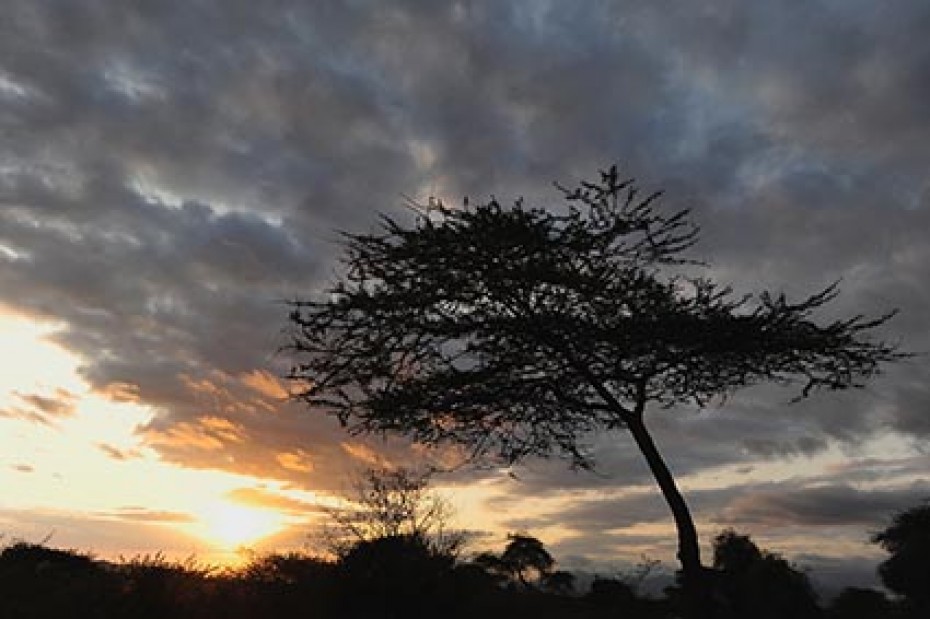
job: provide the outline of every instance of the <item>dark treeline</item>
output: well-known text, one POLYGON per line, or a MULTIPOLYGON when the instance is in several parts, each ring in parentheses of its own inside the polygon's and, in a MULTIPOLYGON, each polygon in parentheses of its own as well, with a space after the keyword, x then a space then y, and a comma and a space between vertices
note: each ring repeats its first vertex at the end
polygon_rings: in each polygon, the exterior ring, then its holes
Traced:
MULTIPOLYGON (((600 576, 584 587, 577 586, 573 574, 555 569, 555 561, 539 540, 527 535, 512 535, 501 553, 487 552, 465 560, 442 550, 421 535, 405 534, 360 541, 333 560, 297 553, 256 556, 239 569, 218 570, 190 562, 174 562, 157 555, 113 562, 94 559, 88 554, 23 542, 11 543, 0 552, 0 618, 9 619, 35 618, 237 619, 289 617, 398 618, 590 617, 671 618, 681 616, 682 588, 670 585, 659 598, 639 592, 636 577, 600 576)), ((872 538, 892 555, 878 568, 881 579, 894 594, 875 589, 848 588, 826 603, 819 600, 806 574, 777 554, 760 549, 749 537, 728 529, 715 537, 713 564, 707 581, 712 584, 716 618, 909 619, 928 616, 930 511, 929 503, 898 514, 890 525, 872 538)))

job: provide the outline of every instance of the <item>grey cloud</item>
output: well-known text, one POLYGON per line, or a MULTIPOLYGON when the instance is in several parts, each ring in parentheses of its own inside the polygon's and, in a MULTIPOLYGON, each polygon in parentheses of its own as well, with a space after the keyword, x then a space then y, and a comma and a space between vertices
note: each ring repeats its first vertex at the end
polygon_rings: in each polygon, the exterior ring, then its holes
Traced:
MULTIPOLYGON (((888 523, 892 514, 915 504, 924 498, 930 490, 925 482, 873 490, 864 490, 843 484, 815 485, 823 481, 814 479, 808 482, 790 481, 758 485, 736 485, 724 488, 686 492, 702 538, 708 547, 716 528, 733 527, 743 533, 750 533, 760 547, 780 554, 809 572, 819 590, 828 598, 844 586, 877 586, 876 567, 881 558, 881 552, 868 542, 869 535, 888 523), (835 546, 858 549, 859 556, 838 556, 835 546), (823 554, 813 551, 810 539, 823 543, 823 554)), ((535 532, 556 525, 570 533, 548 547, 561 562, 604 573, 629 572, 636 557, 661 560, 663 569, 676 569, 676 542, 668 509, 657 492, 639 492, 617 497, 580 498, 561 509, 530 518, 514 518, 504 523, 508 527, 535 532), (634 526, 660 523, 667 525, 669 533, 640 533, 634 526)))
POLYGON ((922 478, 930 468, 930 453, 919 453, 914 455, 899 457, 875 458, 855 458, 828 468, 825 475, 842 478, 850 483, 859 482, 873 482, 895 478, 922 478))
POLYGON ((653 535, 616 532, 599 532, 572 536, 562 539, 547 546, 561 565, 578 567, 608 575, 629 574, 636 570, 636 565, 644 560, 656 560, 662 562, 657 572, 661 573, 676 569, 676 541, 673 535, 653 535))
MULTIPOLYGON (((875 489, 863 489, 847 484, 832 482, 825 477, 760 484, 733 484, 726 487, 683 491, 703 537, 708 541, 715 528, 735 527, 741 531, 763 535, 763 546, 778 552, 799 529, 814 527, 823 532, 819 535, 864 545, 870 533, 887 524, 893 514, 918 503, 930 494, 930 485, 923 481, 875 489)), ((641 534, 634 526, 650 524, 664 524, 672 528, 671 514, 659 492, 649 489, 594 498, 590 494, 564 495, 561 506, 550 511, 526 516, 519 516, 519 500, 495 503, 495 510, 514 515, 503 522, 504 526, 516 530, 539 531, 555 525, 570 532, 570 536, 560 546, 562 552, 603 559, 644 553, 663 559, 674 557, 675 535, 641 534)))
POLYGON ((527 527, 531 531, 534 525, 538 527, 555 524, 560 524, 577 533, 600 534, 627 528, 637 524, 661 521, 668 518, 668 509, 659 492, 641 492, 617 498, 593 499, 580 499, 576 501, 570 501, 568 506, 544 517, 539 517, 527 527))
POLYGON ((765 491, 738 496, 725 507, 717 518, 718 522, 730 524, 791 525, 827 526, 838 525, 867 525, 876 526, 890 519, 892 514, 914 505, 930 495, 930 484, 919 482, 908 486, 888 489, 864 490, 847 485, 818 486, 798 489, 782 488, 776 491, 765 491))
POLYGON ((842 558, 821 556, 814 554, 801 554, 793 558, 800 568, 806 571, 815 587, 820 591, 822 600, 828 601, 847 587, 873 588, 877 589, 881 587, 877 572, 877 561, 875 556, 855 556, 842 558))
MULTIPOLYGON (((526 524, 529 529, 559 524, 579 535, 595 537, 600 534, 616 533, 628 536, 636 534, 626 529, 636 525, 660 522, 671 524, 671 516, 668 507, 659 491, 650 488, 625 493, 617 496, 608 495, 598 498, 587 496, 565 497, 564 506, 554 511, 537 516, 530 520, 515 519, 509 522, 515 525, 526 524)), ((704 520, 717 506, 748 490, 743 486, 734 486, 721 489, 684 491, 692 510, 700 520, 704 520)))
POLYGON ((927 126, 926 108, 917 104, 925 96, 927 63, 930 47, 920 35, 930 16, 924 4, 906 3, 888 7, 859 3, 796 3, 790 6, 733 3, 725 1, 706 3, 699 9, 666 3, 651 3, 643 10, 634 12, 636 24, 662 40, 695 72, 735 104, 749 107, 767 123, 769 132, 789 136, 811 150, 844 156, 854 153, 873 161, 887 160, 911 168, 919 156, 926 156, 926 140, 921 137, 927 126))
MULTIPOLYGON (((157 449, 168 460, 191 466, 229 469, 330 488, 348 464, 337 424, 248 389, 241 377, 258 368, 280 373, 287 360, 275 356, 286 311, 276 301, 317 291, 335 269, 335 229, 368 230, 378 209, 398 213, 403 194, 537 199, 548 204, 557 198, 550 181, 572 182, 617 159, 648 188, 667 188, 667 208, 692 207, 705 239, 694 251, 741 292, 767 286, 800 295, 843 277, 836 314, 902 309, 884 333, 912 350, 928 349, 928 269, 927 138, 925 8, 915 1, 887 7, 817 2, 783 8, 719 0, 700 4, 610 2, 584 8, 554 3, 253 3, 249 2, 48 4, 10 1, 0 32, 0 118, 5 153, 0 157, 0 286, 4 303, 66 324, 57 341, 83 356, 82 374, 98 389, 125 383, 158 412, 141 436, 202 438, 202 442, 162 441, 157 449), (305 450, 316 469, 305 473, 279 466, 277 455, 305 450), (208 418, 226 419, 240 434, 202 435, 208 418)), ((791 407, 786 390, 753 389, 707 411, 654 411, 649 421, 676 474, 816 452, 837 441, 850 445, 891 429, 921 440, 930 432, 927 364, 918 358, 857 393, 825 394, 791 407)), ((515 498, 554 489, 617 488, 652 483, 632 444, 622 434, 592 438, 600 475, 568 472, 560 461, 516 468, 515 498)), ((371 444, 398 458, 410 457, 409 448, 371 444)))

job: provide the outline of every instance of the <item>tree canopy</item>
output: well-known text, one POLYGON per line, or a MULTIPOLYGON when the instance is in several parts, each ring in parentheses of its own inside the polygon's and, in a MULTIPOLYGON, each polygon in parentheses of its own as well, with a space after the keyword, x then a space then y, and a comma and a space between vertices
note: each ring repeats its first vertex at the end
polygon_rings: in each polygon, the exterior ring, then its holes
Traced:
POLYGON ((491 573, 499 575, 508 580, 513 584, 519 583, 524 587, 528 587, 531 580, 545 581, 552 572, 555 561, 539 539, 525 534, 511 534, 507 536, 509 541, 503 553, 499 555, 489 552, 482 553, 475 558, 475 563, 491 573))
POLYGON ((896 357, 893 347, 861 337, 889 317, 855 317, 820 325, 812 320, 813 312, 837 296, 835 285, 794 303, 782 295, 741 296, 705 278, 681 275, 672 265, 695 264, 683 255, 698 239, 687 210, 667 215, 655 208, 658 192, 641 198, 631 180, 621 180, 614 166, 596 182, 561 190, 568 206, 560 210, 527 207, 521 200, 506 208, 495 200, 474 207, 452 208, 439 203, 408 225, 386 216, 374 234, 345 235, 345 273, 324 296, 292 302, 292 349, 300 356, 290 375, 304 386, 298 396, 310 405, 334 413, 355 432, 401 432, 425 443, 456 442, 481 455, 493 452, 512 462, 528 455, 566 454, 579 466, 591 463, 583 447, 591 431, 624 427, 645 401, 664 406, 703 402, 744 386, 764 381, 804 380, 803 394, 820 387, 842 390, 875 373, 880 363, 896 357))
POLYGON ((465 533, 450 527, 452 510, 447 500, 428 489, 431 472, 401 468, 368 468, 354 480, 353 494, 345 506, 326 510, 330 521, 322 532, 322 540, 329 551, 341 556, 359 543, 394 537, 415 539, 439 555, 455 556, 465 543, 465 533))
POLYGON ((699 266, 686 255, 699 236, 688 211, 667 213, 658 208, 659 193, 643 194, 613 166, 596 181, 559 189, 565 202, 560 208, 529 207, 521 200, 506 208, 496 200, 455 209, 437 202, 409 223, 385 216, 376 232, 344 236, 344 273, 323 296, 291 302, 292 350, 296 359, 290 375, 299 385, 297 396, 311 407, 334 415, 353 432, 401 433, 428 445, 451 443, 466 447, 474 457, 495 456, 512 463, 528 456, 566 455, 576 466, 591 466, 586 441, 596 432, 626 428, 643 454, 672 511, 679 533, 679 557, 693 584, 702 572, 696 533, 689 510, 643 421, 648 404, 663 408, 704 403, 745 386, 763 382, 801 382, 800 398, 818 389, 844 389, 858 384, 901 355, 892 346, 868 336, 892 314, 817 322, 815 313, 838 295, 835 285, 795 302, 769 292, 743 296, 707 278, 688 274, 699 266))
POLYGON ((715 595, 723 608, 716 614, 721 617, 731 618, 753 617, 759 619, 791 617, 797 619, 821 617, 813 587, 806 574, 777 554, 759 549, 749 536, 739 534, 732 530, 724 530, 713 539, 713 565, 717 572, 715 576, 715 595))

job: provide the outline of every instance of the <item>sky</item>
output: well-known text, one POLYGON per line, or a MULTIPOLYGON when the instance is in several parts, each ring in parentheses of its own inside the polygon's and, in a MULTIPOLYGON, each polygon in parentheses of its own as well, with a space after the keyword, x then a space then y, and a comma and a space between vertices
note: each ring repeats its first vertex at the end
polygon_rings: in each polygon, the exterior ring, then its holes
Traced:
MULTIPOLYGON (((315 529, 363 467, 425 458, 422 447, 348 435, 332 420, 287 400, 284 300, 321 293, 338 273, 339 231, 371 232, 380 213, 404 217, 406 201, 516 199, 543 206, 559 204, 553 181, 571 185, 614 163, 645 190, 665 190, 661 208, 689 208, 702 236, 691 255, 706 262, 706 275, 746 293, 769 288, 799 298, 839 280, 842 293, 823 318, 900 311, 877 335, 915 353, 930 351, 930 37, 930 5, 920 0, 880 3, 855 0, 767 1, 430 2, 200 0, 193 2, 5 0, 0 37, 0 535, 116 556, 158 552, 231 563, 240 550, 312 547, 315 529)), ((795 405, 791 388, 757 387, 705 408, 649 411, 646 419, 693 509, 706 550, 715 533, 730 526, 799 564, 823 583, 870 584, 882 552, 867 540, 894 513, 930 496, 930 360, 920 355, 892 367, 860 390, 820 394, 795 405)), ((592 437, 597 472, 573 472, 562 461, 528 461, 510 470, 468 469, 433 480, 479 539, 501 547, 508 530, 534 533, 567 566, 596 570, 623 569, 647 556, 673 569, 675 539, 670 517, 629 437, 621 433, 592 437)))

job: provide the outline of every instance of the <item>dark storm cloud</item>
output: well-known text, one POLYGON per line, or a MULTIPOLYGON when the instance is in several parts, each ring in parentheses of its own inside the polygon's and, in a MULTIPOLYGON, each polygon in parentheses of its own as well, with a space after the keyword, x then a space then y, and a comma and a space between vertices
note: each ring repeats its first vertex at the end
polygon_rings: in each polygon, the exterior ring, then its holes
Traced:
MULTIPOLYGON (((930 13, 923 3, 746 3, 718 0, 697 5, 662 2, 557 3, 553 2, 371 2, 7 3, 0 33, 0 286, 5 304, 63 323, 57 340, 82 356, 82 373, 95 388, 156 407, 157 415, 141 434, 170 462, 278 477, 311 487, 333 487, 347 460, 360 464, 366 452, 350 442, 335 424, 282 403, 272 383, 257 381, 255 371, 281 374, 286 360, 276 355, 286 311, 277 301, 316 292, 336 268, 335 229, 368 230, 378 210, 398 211, 403 195, 483 198, 555 200, 549 181, 573 182, 617 159, 649 189, 666 187, 668 208, 693 207, 705 241, 694 251, 741 292, 769 286, 798 296, 843 278, 836 314, 902 310, 882 333, 911 350, 930 350, 930 292, 928 149, 930 40, 924 36, 930 13)), ((759 389, 703 411, 657 411, 648 418, 676 473, 818 452, 835 439, 849 445, 892 429, 922 440, 930 433, 927 361, 917 357, 861 392, 819 396, 789 407, 792 391, 759 389)), ((648 483, 648 473, 624 435, 593 439, 601 476, 570 473, 558 461, 516 470, 528 494, 556 487, 609 487, 648 483)), ((404 458, 411 451, 372 442, 365 446, 404 458)))
POLYGON ((784 488, 774 491, 751 492, 737 497, 724 508, 717 520, 722 523, 784 526, 797 525, 823 526, 838 525, 876 525, 889 520, 892 514, 919 503, 930 495, 930 483, 919 482, 908 486, 886 489, 864 490, 847 485, 830 485, 796 489, 784 488))

